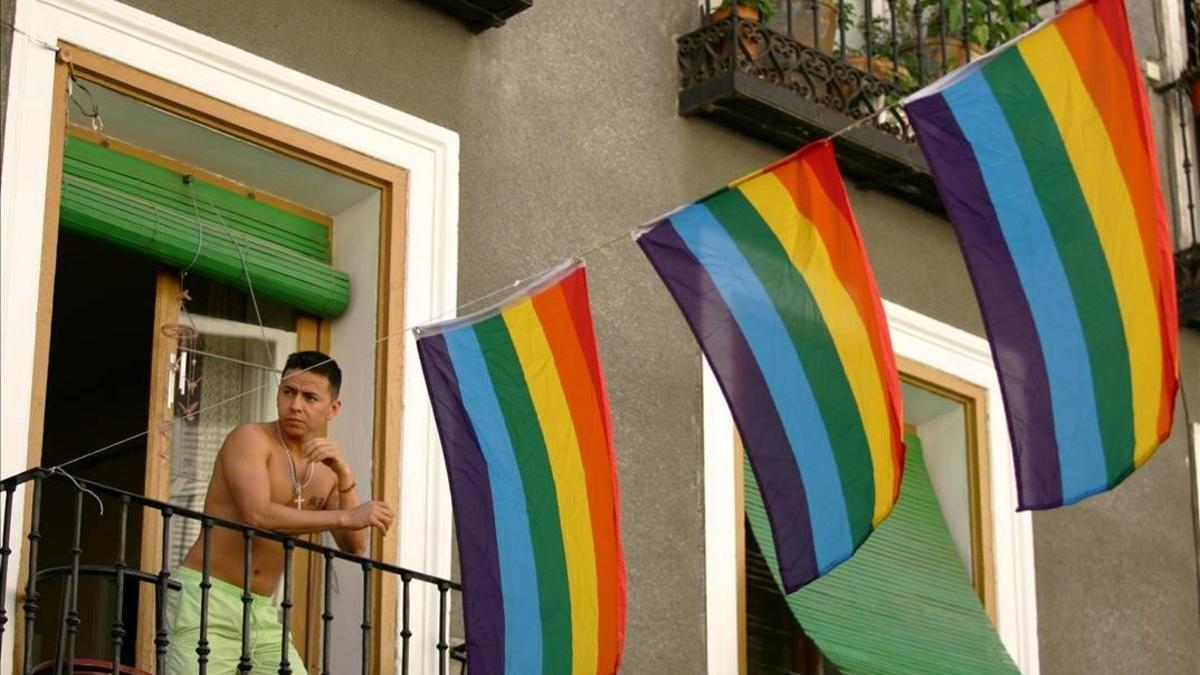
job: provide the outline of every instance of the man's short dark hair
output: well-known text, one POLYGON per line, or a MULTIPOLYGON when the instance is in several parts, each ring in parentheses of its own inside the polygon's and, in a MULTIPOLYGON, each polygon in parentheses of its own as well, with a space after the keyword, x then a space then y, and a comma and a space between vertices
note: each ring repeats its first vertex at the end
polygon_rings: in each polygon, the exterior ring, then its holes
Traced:
POLYGON ((317 351, 301 351, 290 354, 287 360, 284 369, 285 374, 293 369, 311 373, 325 377, 329 383, 332 396, 336 401, 339 394, 342 381, 341 369, 333 359, 325 353, 317 351))

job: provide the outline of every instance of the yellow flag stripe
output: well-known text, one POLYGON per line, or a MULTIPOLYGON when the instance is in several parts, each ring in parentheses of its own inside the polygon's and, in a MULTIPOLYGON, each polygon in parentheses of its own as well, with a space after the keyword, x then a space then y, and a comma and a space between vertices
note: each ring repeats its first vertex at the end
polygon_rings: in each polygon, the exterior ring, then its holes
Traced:
POLYGON ((597 666, 598 650, 596 637, 599 629, 597 572, 586 481, 578 440, 567 401, 550 346, 531 300, 526 300, 502 312, 502 316, 508 329, 525 377, 546 445, 558 501, 570 596, 572 628, 572 674, 577 675, 594 675, 597 666))

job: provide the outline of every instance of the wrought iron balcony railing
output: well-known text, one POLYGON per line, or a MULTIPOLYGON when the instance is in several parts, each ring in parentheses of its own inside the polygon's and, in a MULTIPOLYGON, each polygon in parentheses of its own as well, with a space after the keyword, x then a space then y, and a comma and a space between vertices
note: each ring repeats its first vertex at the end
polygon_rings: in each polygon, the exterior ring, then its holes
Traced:
MULTIPOLYGON (((23 601, 17 603, 18 622, 24 621, 24 645, 18 658, 24 675, 43 673, 101 672, 122 673, 139 672, 121 664, 129 632, 122 605, 127 589, 144 583, 154 591, 154 630, 155 672, 165 673, 170 637, 165 597, 182 586, 173 578, 168 556, 172 519, 187 519, 200 523, 203 550, 200 631, 195 649, 199 674, 207 672, 209 657, 208 613, 210 588, 211 542, 214 527, 237 531, 246 543, 242 589, 242 627, 239 672, 250 671, 250 624, 253 539, 268 539, 282 544, 284 556, 282 601, 279 606, 283 645, 289 642, 293 603, 293 554, 302 549, 323 561, 323 610, 320 616, 320 673, 330 673, 331 629, 335 619, 331 589, 334 560, 344 561, 360 568, 362 577, 361 617, 357 617, 361 639, 361 673, 370 673, 372 634, 372 585, 382 574, 399 578, 402 599, 399 636, 400 673, 409 675, 412 636, 411 597, 413 582, 437 589, 439 625, 436 649, 439 675, 446 675, 453 659, 465 674, 467 661, 461 645, 452 649, 448 641, 450 593, 461 593, 461 586, 456 582, 347 553, 299 539, 177 507, 91 481, 37 468, 0 481, 4 510, 0 549, 0 600, 6 597, 12 543, 14 494, 24 484, 32 491, 26 554, 28 569, 23 601), (111 535, 116 541, 116 558, 108 565, 84 564, 83 544, 85 494, 90 492, 118 516, 111 535), (125 552, 130 530, 131 508, 161 516, 162 562, 157 571, 137 569, 126 561, 125 552), (53 660, 40 663, 34 648, 44 585, 51 580, 61 580, 63 590, 58 615, 53 660), (76 657, 77 639, 83 621, 105 621, 107 616, 114 617, 108 632, 111 655, 89 654, 102 659, 76 657), (39 568, 42 539, 54 529, 59 531, 71 527, 70 564, 39 568), (42 522, 44 494, 49 483, 73 496, 73 523, 42 522), (116 582, 111 607, 81 607, 79 590, 82 577, 106 577, 116 582)), ((9 620, 4 603, 0 601, 0 649, 3 645, 9 620)), ((276 672, 285 675, 294 671, 284 649, 276 672)))
POLYGON ((1176 252, 1176 276, 1181 324, 1200 329, 1200 227, 1197 222, 1196 205, 1197 174, 1193 161, 1194 153, 1200 152, 1200 32, 1200 0, 1188 0, 1184 5, 1188 66, 1186 71, 1175 81, 1164 86, 1160 91, 1170 101, 1173 97, 1180 113, 1178 126, 1181 169, 1184 177, 1182 195, 1185 201, 1175 236, 1176 252), (1191 108, 1190 124, 1186 112, 1191 108))
POLYGON ((902 96, 965 63, 1061 9, 1058 0, 781 0, 774 17, 766 21, 747 7, 713 7, 713 0, 705 0, 701 13, 701 28, 678 38, 678 60, 681 71, 680 114, 707 117, 787 149, 795 149, 812 140, 827 136, 859 119, 867 122, 841 136, 837 143, 844 170, 869 186, 878 186, 935 211, 943 211, 930 174, 902 110, 894 106, 902 96))

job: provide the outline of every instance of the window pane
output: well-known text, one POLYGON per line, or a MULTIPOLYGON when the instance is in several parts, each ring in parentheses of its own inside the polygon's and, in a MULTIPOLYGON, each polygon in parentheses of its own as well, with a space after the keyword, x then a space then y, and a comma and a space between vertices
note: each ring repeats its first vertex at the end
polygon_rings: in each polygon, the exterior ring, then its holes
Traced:
MULTIPOLYGON (((168 403, 177 417, 172 430, 170 503, 202 512, 216 456, 227 433, 240 423, 272 420, 276 415, 275 398, 278 375, 288 355, 296 349, 295 312, 283 304, 258 298, 258 310, 265 324, 260 328, 250 295, 209 280, 189 277, 184 285, 192 299, 186 302, 178 323, 195 337, 183 338, 174 356, 168 403)), ((179 518, 172 526, 170 560, 173 567, 178 565, 200 532, 200 522, 179 518)))

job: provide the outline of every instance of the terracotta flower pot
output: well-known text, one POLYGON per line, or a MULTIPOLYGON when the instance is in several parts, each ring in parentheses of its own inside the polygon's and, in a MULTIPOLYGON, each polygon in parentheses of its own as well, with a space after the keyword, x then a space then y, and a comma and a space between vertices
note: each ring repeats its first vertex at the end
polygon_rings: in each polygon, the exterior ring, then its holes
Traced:
POLYGON ((791 35, 797 41, 806 46, 815 48, 826 54, 832 53, 838 26, 839 9, 837 3, 831 0, 788 0, 791 6, 791 35), (816 14, 816 29, 814 33, 813 13, 815 8, 816 14))
POLYGON ((863 55, 852 55, 845 58, 848 63, 858 69, 869 72, 880 79, 890 82, 900 77, 906 77, 910 74, 907 69, 902 65, 898 67, 889 58, 876 55, 872 57, 870 70, 867 69, 867 57, 863 55))
MULTIPOLYGON (((948 72, 967 63, 968 48, 966 43, 959 37, 945 37, 945 51, 943 55, 943 38, 939 36, 929 36, 924 38, 919 46, 910 44, 901 49, 901 54, 907 54, 918 50, 925 76, 944 72, 948 72)), ((978 44, 970 43, 969 48, 970 60, 975 60, 984 54, 983 50, 978 44)))

